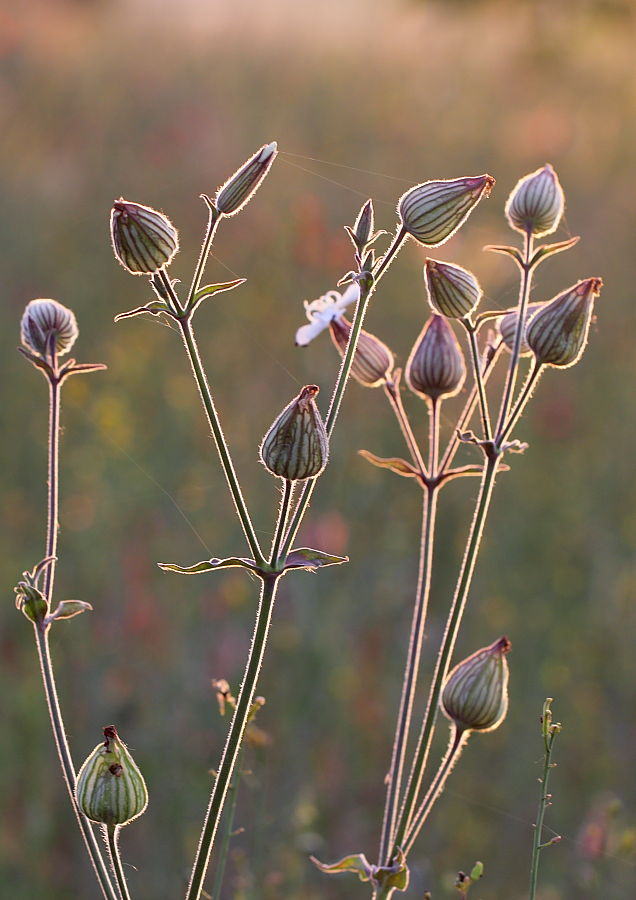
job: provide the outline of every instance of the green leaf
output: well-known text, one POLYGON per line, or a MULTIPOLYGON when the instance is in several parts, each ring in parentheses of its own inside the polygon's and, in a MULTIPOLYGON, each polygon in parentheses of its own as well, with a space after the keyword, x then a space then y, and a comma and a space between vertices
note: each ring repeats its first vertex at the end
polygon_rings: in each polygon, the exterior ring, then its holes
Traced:
POLYGON ((203 573, 230 567, 243 567, 255 572, 259 571, 254 559, 244 558, 232 557, 224 559, 213 558, 209 560, 203 561, 189 567, 183 567, 176 564, 158 563, 159 567, 165 571, 170 571, 188 575, 203 573))
POLYGON ((321 551, 308 548, 298 548, 291 551, 288 555, 285 562, 285 569, 300 568, 311 570, 322 567, 337 565, 348 562, 350 558, 332 555, 321 551))
POLYGON ((380 467, 387 468, 400 475, 406 477, 416 477, 420 474, 416 468, 405 460, 401 458, 381 458, 366 450, 359 450, 358 454, 375 466, 380 467))
POLYGON ((324 864, 311 855, 310 860, 323 872, 327 874, 336 874, 344 872, 352 872, 356 873, 361 881, 366 882, 370 881, 372 873, 372 867, 368 862, 364 854, 357 854, 348 856, 333 864, 324 864))
POLYGON ((559 242, 538 247, 530 263, 530 267, 534 267, 548 256, 567 250, 573 247, 579 242, 580 238, 578 235, 573 238, 559 242))
POLYGON ((483 249, 487 251, 498 253, 511 256, 520 267, 523 268, 523 258, 520 252, 517 248, 505 245, 486 245, 483 249))
POLYGON ((405 856, 402 850, 398 849, 395 862, 391 866, 381 867, 375 867, 374 872, 374 881, 385 888, 394 888, 400 891, 405 891, 409 883, 409 870, 406 864, 405 856))
POLYGON ((484 866, 481 861, 477 861, 473 867, 470 873, 470 878, 474 883, 478 880, 483 876, 484 866))
POLYGON ((119 314, 115 316, 114 321, 117 322, 123 319, 128 318, 142 314, 148 313, 154 316, 158 315, 163 312, 169 313, 171 312, 166 303, 160 300, 152 300, 145 305, 119 314))
POLYGON ((49 617, 49 620, 58 619, 68 619, 87 611, 92 611, 93 608, 91 604, 83 601, 70 600, 60 602, 54 611, 49 617))
POLYGON ((229 282, 224 283, 212 284, 207 285, 201 288, 195 293, 189 308, 192 312, 202 301, 219 293, 230 290, 246 282, 246 278, 240 278, 229 282))

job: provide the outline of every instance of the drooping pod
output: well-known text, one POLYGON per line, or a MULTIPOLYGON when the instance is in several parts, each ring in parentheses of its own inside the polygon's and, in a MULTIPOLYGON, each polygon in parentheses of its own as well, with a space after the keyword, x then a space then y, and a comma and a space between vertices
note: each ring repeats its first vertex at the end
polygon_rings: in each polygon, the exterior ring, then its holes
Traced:
POLYGON ((325 427, 314 399, 320 389, 314 385, 307 385, 283 410, 276 419, 263 439, 260 449, 260 457, 266 468, 276 476, 290 481, 303 480, 315 477, 323 471, 328 459, 328 439, 325 427))
MULTIPOLYGON (((390 376, 394 365, 394 357, 391 351, 380 339, 366 331, 361 330, 352 363, 351 370, 351 375, 361 384, 368 387, 376 387, 385 383, 390 376)), ((330 333, 333 341, 341 356, 345 354, 351 331, 351 324, 343 315, 333 319, 330 323, 330 333)))
POLYGON ((412 391, 433 401, 454 395, 461 389, 466 373, 464 358, 452 328, 443 316, 434 314, 429 318, 412 349, 406 365, 406 378, 408 386, 412 391))
POLYGON ((488 174, 477 176, 446 180, 429 181, 415 186, 404 193, 398 202, 398 213, 403 227, 407 233, 426 246, 439 246, 451 237, 463 223, 483 196, 488 196, 496 180, 488 174))
POLYGON ((526 332, 528 344, 539 364, 565 368, 574 365, 583 353, 587 340, 595 298, 599 295, 602 285, 601 278, 588 278, 577 283, 542 306, 529 322, 526 332))
POLYGON ((452 318, 464 318, 470 315, 479 303, 483 292, 476 278, 472 273, 460 266, 427 258, 424 268, 424 277, 430 304, 434 311, 442 315, 452 318))
POLYGON ((153 274, 169 264, 179 248, 178 231, 165 215, 149 207, 120 199, 113 204, 110 222, 112 246, 116 258, 127 271, 134 275, 153 274))
POLYGON ((509 673, 506 655, 511 649, 510 641, 504 636, 489 646, 477 651, 454 667, 446 679, 440 701, 443 714, 453 722, 459 731, 492 731, 504 720, 508 707, 508 683, 509 673))

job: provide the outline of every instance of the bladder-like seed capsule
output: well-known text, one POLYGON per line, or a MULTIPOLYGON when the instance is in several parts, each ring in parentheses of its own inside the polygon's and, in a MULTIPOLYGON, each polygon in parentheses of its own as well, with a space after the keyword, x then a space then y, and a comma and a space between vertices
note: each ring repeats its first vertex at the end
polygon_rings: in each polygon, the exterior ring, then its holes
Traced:
POLYGON ((444 317, 434 314, 427 321, 412 350, 406 365, 406 378, 409 388, 414 392, 434 400, 455 395, 460 390, 465 378, 466 372, 464 358, 452 328, 444 317))
POLYGON ((506 204, 505 213, 511 227, 519 232, 531 234, 536 237, 542 237, 555 231, 562 217, 564 209, 564 193, 556 173, 550 164, 545 166, 521 178, 509 196, 506 204))
POLYGON ((110 222, 112 244, 115 256, 124 268, 134 275, 153 274, 169 264, 179 248, 178 231, 165 215, 149 207, 120 199, 113 204, 110 222))
POLYGON ((449 674, 442 691, 441 700, 442 711, 461 730, 489 731, 494 729, 504 720, 508 706, 508 694, 507 690, 509 673, 506 655, 511 648, 510 640, 504 636, 489 646, 477 651, 457 665, 449 674))
POLYGON ((483 196, 488 196, 496 180, 490 175, 485 174, 480 176, 446 180, 430 181, 414 186, 401 197, 398 203, 398 212, 403 226, 407 233, 423 244, 431 247, 440 245, 450 238, 466 219, 483 196))
POLYGON ((104 730, 105 741, 95 747, 82 766, 77 776, 76 797, 79 808, 92 821, 111 826, 121 826, 127 824, 145 811, 148 801, 148 794, 144 779, 126 746, 120 739, 114 726, 107 726, 104 730))
POLYGON ((314 399, 320 389, 314 385, 307 385, 283 410, 276 419, 263 439, 260 449, 260 457, 266 468, 274 475, 292 481, 313 478, 321 473, 328 461, 328 439, 325 427, 314 399))
POLYGON ((75 316, 72 311, 53 299, 36 299, 29 302, 26 307, 21 322, 21 340, 24 346, 39 356, 47 355, 54 348, 58 355, 63 355, 71 349, 79 333, 75 316))
MULTIPOLYGON (((514 310, 503 316, 498 322, 498 330, 506 348, 512 352, 514 345, 518 319, 518 311, 514 310)), ((532 317, 544 304, 542 303, 530 303, 526 309, 525 324, 522 331, 520 349, 520 355, 524 356, 531 355, 531 351, 527 343, 526 336, 527 324, 532 317)))
POLYGON ((478 304, 482 296, 482 290, 476 278, 472 273, 460 266, 430 259, 426 259, 424 270, 424 276, 430 304, 435 311, 442 315, 453 318, 464 318, 470 315, 478 304))
MULTIPOLYGON (((365 331, 361 330, 352 363, 351 374, 360 384, 369 387, 376 387, 385 383, 390 376, 394 365, 394 357, 389 348, 378 338, 365 331)), ((351 330, 351 324, 341 315, 330 322, 330 331, 333 342, 341 355, 345 354, 351 330)))
POLYGON ((538 363, 557 367, 566 368, 576 363, 582 354, 586 344, 595 298, 599 295, 603 281, 599 278, 589 278, 579 282, 541 307, 529 322, 526 331, 528 345, 534 354, 538 363))

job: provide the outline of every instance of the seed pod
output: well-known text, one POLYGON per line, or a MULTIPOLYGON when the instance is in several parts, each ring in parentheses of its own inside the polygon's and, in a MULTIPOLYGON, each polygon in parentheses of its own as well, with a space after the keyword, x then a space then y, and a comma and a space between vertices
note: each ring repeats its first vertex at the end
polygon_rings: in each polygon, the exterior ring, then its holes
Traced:
MULTIPOLYGON (((498 329, 505 346, 509 351, 513 351, 519 311, 515 310, 508 313, 498 321, 498 329)), ((530 356, 532 352, 527 344, 526 333, 528 323, 532 316, 545 304, 541 303, 532 303, 527 306, 526 312, 525 323, 522 333, 520 349, 520 356, 530 356)))
MULTIPOLYGON (((387 381, 393 369, 394 359, 392 352, 380 339, 362 329, 359 336, 351 368, 351 375, 361 384, 368 387, 378 387, 387 381)), ((331 320, 330 331, 333 342, 342 357, 345 354, 351 330, 351 324, 343 315, 331 320)))
POLYGON ((510 640, 504 636, 486 648, 480 649, 454 667, 448 676, 442 691, 441 700, 441 710, 461 730, 492 731, 504 720, 508 707, 508 695, 507 690, 509 673, 506 655, 511 648, 510 640))
POLYGON ((433 314, 426 323, 412 350, 406 365, 406 378, 408 386, 413 392, 434 400, 455 395, 461 389, 466 373, 464 358, 452 328, 442 316, 433 314))
POLYGON ((451 318, 463 318, 469 316, 480 301, 483 292, 475 276, 465 269, 459 266, 443 262, 427 259, 424 268, 424 275, 429 301, 434 311, 451 318))
POLYGON ((511 228, 523 233, 528 233, 540 238, 555 231, 562 217, 564 209, 564 193, 557 176, 551 165, 547 164, 545 166, 520 179, 508 198, 505 208, 505 213, 511 228))
POLYGON ((178 235, 176 228, 165 215, 149 207, 126 201, 121 198, 113 204, 110 221, 112 244, 115 256, 122 266, 135 275, 156 273, 170 262, 179 248, 178 235))
POLYGON ((53 341, 58 355, 63 355, 70 350, 78 336, 78 327, 74 313, 55 300, 49 299, 36 299, 28 302, 21 320, 21 342, 32 352, 40 356, 46 355, 51 349, 53 341))
POLYGON ((247 204, 267 174, 277 154, 277 143, 273 142, 263 146, 234 173, 218 190, 214 201, 217 210, 224 215, 229 216, 236 214, 247 204))
POLYGON ((106 726, 104 730, 105 741, 95 747, 82 766, 77 776, 76 797, 79 808, 92 821, 112 826, 126 825, 145 811, 148 801, 148 795, 145 782, 126 746, 120 739, 114 726, 106 726))
POLYGON ((260 448, 260 456, 264 465, 272 474, 287 480, 303 480, 315 477, 321 473, 327 463, 328 455, 328 440, 324 424, 314 400, 319 391, 316 385, 307 385, 285 408, 276 419, 265 436, 260 448))
POLYGON ((595 297, 599 295, 602 285, 601 278, 589 278, 579 282, 547 303, 530 320, 526 330, 527 342, 534 354, 538 363, 566 368, 576 363, 582 354, 586 344, 595 297))
POLYGON ((419 242, 427 246, 438 246, 450 238, 466 219, 481 198, 489 195, 496 181, 492 176, 485 174, 480 176, 446 180, 430 181, 417 185, 402 195, 398 203, 398 212, 404 229, 419 242))

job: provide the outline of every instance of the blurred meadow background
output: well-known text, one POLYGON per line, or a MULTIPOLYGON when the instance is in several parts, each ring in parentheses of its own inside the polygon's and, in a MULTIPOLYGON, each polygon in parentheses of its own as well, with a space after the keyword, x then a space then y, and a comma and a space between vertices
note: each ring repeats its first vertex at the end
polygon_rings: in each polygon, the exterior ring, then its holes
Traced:
MULTIPOLYGON (((114 314, 145 302, 149 291, 114 262, 106 229, 110 205, 119 195, 164 210, 180 229, 182 249, 170 272, 189 279, 206 221, 199 192, 211 192, 262 143, 277 139, 281 153, 254 202, 220 229, 207 281, 246 276, 246 285, 209 303, 196 317, 200 343, 258 530, 270 534, 276 490, 257 458, 257 445, 274 416, 306 382, 322 385, 325 404, 339 361, 326 333, 303 351, 293 347, 294 330, 305 321, 302 302, 330 290, 352 262, 344 229, 368 195, 375 201, 378 227, 394 227, 396 197, 417 181, 490 172, 498 179, 492 195, 439 255, 476 272, 491 306, 516 303, 517 277, 509 259, 481 252, 483 244, 511 242, 503 216, 504 201, 518 178, 550 160, 567 192, 566 218, 557 238, 582 234, 580 245, 540 269, 534 299, 546 299, 583 276, 601 275, 605 282, 587 352, 576 369, 547 373, 516 435, 531 446, 500 478, 456 659, 506 633, 512 641, 510 713, 498 732, 471 742, 414 853, 410 899, 453 897, 453 875, 481 858, 487 871, 474 900, 520 900, 525 897, 541 755, 538 717, 546 695, 566 727, 558 741, 549 824, 564 840, 542 856, 541 900, 628 900, 636 895, 636 491, 634 481, 634 241, 636 237, 635 7, 629 0, 445 0, 326 0, 321 3, 168 0, 34 1, 0 5, 2 261, 2 539, 0 543, 3 715, 0 743, 0 879, 11 900, 87 898, 97 894, 64 791, 49 730, 30 627, 14 610, 11 586, 43 554, 46 465, 45 381, 15 352, 22 309, 32 297, 54 297, 75 310, 79 321, 78 360, 107 363, 109 371, 68 382, 63 413, 61 537, 57 595, 90 601, 95 611, 54 629, 53 649, 73 754, 78 766, 108 723, 116 723, 147 778, 149 812, 122 835, 122 851, 137 900, 181 895, 228 721, 220 719, 210 679, 224 676, 237 688, 255 611, 256 585, 240 570, 188 579, 159 572, 156 561, 188 562, 243 552, 242 543, 176 333, 147 317, 113 325, 114 314)), ((350 556, 350 565, 284 580, 259 691, 268 701, 259 718, 263 741, 248 751, 225 893, 226 900, 326 900, 366 895, 364 885, 320 875, 307 860, 376 850, 416 572, 420 498, 411 482, 370 466, 356 454, 361 447, 387 457, 404 451, 384 396, 352 384, 301 543, 350 556)), ((404 362, 427 313, 421 271, 425 251, 409 243, 380 286, 366 323, 404 362)), ((467 478, 444 491, 425 665, 428 674, 449 601, 478 483, 467 478)), ((424 404, 407 394, 404 401, 424 434, 424 404)))

